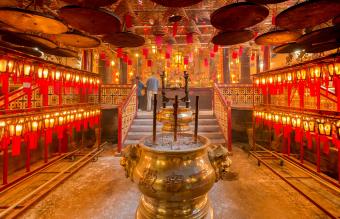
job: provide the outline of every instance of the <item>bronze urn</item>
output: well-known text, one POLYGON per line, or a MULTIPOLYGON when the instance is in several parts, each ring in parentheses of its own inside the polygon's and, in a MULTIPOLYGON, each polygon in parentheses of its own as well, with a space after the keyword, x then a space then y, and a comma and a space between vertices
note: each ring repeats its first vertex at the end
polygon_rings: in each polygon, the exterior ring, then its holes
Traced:
MULTIPOLYGON (((184 107, 178 107, 177 112, 177 119, 178 117, 177 124, 177 130, 180 132, 185 132, 190 130, 190 128, 189 123, 193 121, 193 114, 191 110, 191 109, 184 107)), ((163 124, 162 129, 163 132, 170 132, 174 131, 174 115, 173 117, 174 112, 174 108, 172 107, 165 107, 167 108, 162 108, 160 112, 157 115, 157 120, 163 124)))
POLYGON ((178 142, 171 142, 172 138, 171 133, 163 133, 157 135, 157 145, 150 143, 152 136, 143 139, 140 144, 134 145, 130 145, 125 148, 121 161, 121 165, 125 168, 126 176, 137 184, 142 194, 139 206, 136 212, 136 219, 172 218, 181 219, 191 218, 195 219, 208 218, 213 218, 213 211, 210 205, 208 197, 208 192, 227 170, 231 163, 227 149, 220 145, 210 145, 210 141, 205 137, 197 135, 197 141, 191 140, 194 139, 192 134, 182 133, 179 137, 178 142))

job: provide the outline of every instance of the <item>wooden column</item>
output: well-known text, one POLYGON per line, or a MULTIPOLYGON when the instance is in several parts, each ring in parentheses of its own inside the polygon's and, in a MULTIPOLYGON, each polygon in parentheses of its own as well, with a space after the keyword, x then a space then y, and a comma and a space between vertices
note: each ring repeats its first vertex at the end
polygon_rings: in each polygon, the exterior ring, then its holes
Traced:
POLYGON ((251 84, 250 73, 250 57, 249 52, 250 48, 249 47, 245 47, 243 50, 242 54, 240 58, 241 68, 241 74, 240 83, 247 84, 251 84))
POLYGON ((263 71, 271 70, 270 69, 270 48, 269 46, 265 46, 264 48, 263 63, 263 71))
POLYGON ((230 61, 229 63, 230 57, 229 52, 229 48, 223 48, 223 59, 222 57, 223 63, 223 80, 224 84, 229 84, 230 82, 230 61))

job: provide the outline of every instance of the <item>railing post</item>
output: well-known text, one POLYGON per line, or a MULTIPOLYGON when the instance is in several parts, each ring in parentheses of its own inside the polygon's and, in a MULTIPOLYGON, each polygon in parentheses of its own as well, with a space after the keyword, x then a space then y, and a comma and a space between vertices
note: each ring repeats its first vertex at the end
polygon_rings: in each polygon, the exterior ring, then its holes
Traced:
POLYGON ((231 153, 232 149, 232 122, 231 111, 232 113, 231 108, 231 104, 228 100, 227 112, 228 120, 227 133, 228 131, 228 149, 231 153))
POLYGON ((195 111, 195 123, 194 136, 194 140, 196 144, 197 142, 198 129, 198 125, 199 109, 199 96, 196 96, 196 100, 195 111))
POLYGON ((118 129, 117 150, 118 153, 121 153, 122 145, 122 110, 120 106, 118 108, 118 129))
MULTIPOLYGON (((26 157, 27 155, 26 160, 26 172, 30 172, 30 164, 31 156, 30 152, 29 143, 27 143, 26 146, 26 157)), ((26 139, 26 142, 29 142, 29 140, 27 141, 26 139)))

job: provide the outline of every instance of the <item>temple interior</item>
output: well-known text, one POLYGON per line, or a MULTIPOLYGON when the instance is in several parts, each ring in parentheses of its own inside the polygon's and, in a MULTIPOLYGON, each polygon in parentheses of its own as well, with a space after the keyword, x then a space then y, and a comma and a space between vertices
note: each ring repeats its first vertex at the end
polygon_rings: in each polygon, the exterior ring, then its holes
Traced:
POLYGON ((251 219, 340 218, 340 0, 10 0, 0 0, 0 218, 58 219, 63 218, 104 219, 251 219))

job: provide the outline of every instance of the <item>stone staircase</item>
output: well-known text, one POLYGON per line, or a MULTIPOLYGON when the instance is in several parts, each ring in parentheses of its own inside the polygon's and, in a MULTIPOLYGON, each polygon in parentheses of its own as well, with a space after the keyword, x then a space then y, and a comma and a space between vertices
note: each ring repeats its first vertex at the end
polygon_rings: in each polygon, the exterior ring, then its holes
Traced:
MULTIPOLYGON (((133 144, 137 143, 144 137, 152 135, 152 112, 138 112, 136 117, 133 122, 131 126, 125 141, 123 145, 133 144)), ((212 111, 200 111, 199 115, 199 119, 198 134, 210 138, 211 142, 216 144, 221 143, 225 143, 224 138, 220 130, 220 128, 214 116, 212 111)), ((160 133, 162 124, 157 122, 157 133, 160 133)), ((194 121, 190 126, 192 133, 194 130, 194 121)))

